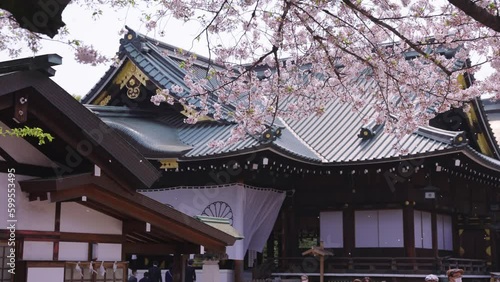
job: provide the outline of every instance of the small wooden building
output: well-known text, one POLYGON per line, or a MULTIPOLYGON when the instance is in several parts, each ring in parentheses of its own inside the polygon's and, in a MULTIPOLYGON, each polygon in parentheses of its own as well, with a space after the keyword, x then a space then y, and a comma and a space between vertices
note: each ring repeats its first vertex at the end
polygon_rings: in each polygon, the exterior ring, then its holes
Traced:
MULTIPOLYGON (((448 268, 464 268, 464 279, 489 279, 489 271, 500 268, 500 189, 500 151, 482 100, 473 100, 468 114, 456 109, 437 115, 430 123, 400 140, 385 132, 383 124, 364 124, 363 119, 374 114, 370 106, 355 114, 349 105, 334 101, 325 106, 325 113, 320 117, 310 117, 299 120, 279 120, 260 136, 251 136, 226 148, 213 148, 206 145, 210 140, 227 138, 236 125, 227 120, 214 121, 211 111, 195 125, 183 123, 187 111, 179 104, 154 106, 150 101, 151 96, 176 84, 189 91, 183 80, 185 71, 175 47, 144 36, 130 29, 121 41, 118 65, 112 67, 83 100, 87 107, 131 144, 162 172, 162 176, 150 189, 157 191, 174 187, 209 187, 234 183, 275 189, 287 193, 264 249, 248 251, 244 261, 234 261, 235 273, 241 273, 245 267, 253 267, 255 276, 294 276, 306 272, 312 280, 319 275, 319 263, 313 258, 303 258, 300 253, 322 242, 334 255, 325 259, 325 274, 327 281, 342 281, 357 277, 369 276, 378 280, 422 280, 429 272, 443 276, 448 268), (402 150, 394 149, 397 144, 402 150)), ((201 76, 213 62, 199 56, 195 64, 201 76)), ((366 78, 360 84, 371 100, 372 79, 366 78)), ((172 98, 176 101, 185 95, 171 92, 172 98)), ((215 195, 210 201, 219 201, 215 195)))
POLYGON ((198 253, 201 246, 215 253, 225 254, 227 246, 234 244, 234 237, 136 192, 138 188, 150 188, 158 179, 160 172, 134 147, 49 78, 55 71, 50 67, 61 63, 61 58, 55 54, 0 63, 0 127, 4 130, 27 126, 31 128, 39 127, 56 139, 39 146, 37 138, 29 137, 22 138, 6 136, 0 136, 0 219, 2 223, 0 230, 0 281, 38 281, 56 282, 85 281, 127 281, 131 254, 144 253, 151 255, 172 254, 176 267, 175 271, 176 281, 180 281, 185 254, 198 253))

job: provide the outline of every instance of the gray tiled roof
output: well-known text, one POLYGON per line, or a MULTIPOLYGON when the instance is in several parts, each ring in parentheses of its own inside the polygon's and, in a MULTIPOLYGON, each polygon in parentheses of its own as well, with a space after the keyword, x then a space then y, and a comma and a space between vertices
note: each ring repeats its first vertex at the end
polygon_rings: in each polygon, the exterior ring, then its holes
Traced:
MULTIPOLYGON (((465 140, 457 142, 458 138, 464 136, 463 132, 452 132, 429 127, 423 127, 399 141, 391 134, 384 132, 382 124, 373 137, 363 139, 358 136, 365 120, 374 114, 374 110, 369 106, 355 113, 349 104, 343 104, 338 101, 334 101, 325 106, 325 113, 320 117, 313 116, 295 120, 278 120, 277 125, 284 127, 281 137, 265 145, 256 138, 250 136, 232 145, 221 148, 206 146, 209 141, 226 139, 236 125, 226 121, 205 121, 193 125, 183 124, 181 115, 158 115, 155 119, 130 120, 130 127, 134 130, 135 138, 144 138, 143 143, 149 143, 157 155, 173 153, 171 148, 161 144, 166 141, 157 133, 163 130, 176 138, 168 138, 173 145, 189 149, 176 151, 180 159, 201 159, 227 156, 260 150, 272 150, 306 162, 335 164, 391 160, 397 158, 430 154, 455 148, 464 145, 465 140), (403 150, 396 150, 395 146, 399 144, 403 150), (156 133, 146 133, 147 129, 156 133)), ((121 55, 130 58, 158 87, 169 88, 174 84, 183 86, 187 93, 187 88, 183 80, 185 72, 179 63, 179 58, 175 56, 174 47, 143 36, 130 30, 135 35, 134 40, 121 40, 121 55)), ((374 99, 374 95, 370 95, 372 87, 370 77, 359 81, 361 87, 365 87, 368 99, 374 99)), ((207 59, 199 57, 197 62, 200 74, 208 63, 207 59)), ((130 137, 134 134, 127 133, 127 129, 121 128, 122 132, 130 137)), ((211 95, 209 103, 216 101, 216 95, 211 95)), ((198 101, 191 100, 196 106, 198 101)), ((120 126, 127 126, 124 121, 120 126)), ((230 106, 225 111, 231 111, 230 106)))
POLYGON ((136 109, 129 109, 125 111, 122 107, 98 106, 87 106, 107 124, 116 130, 132 144, 145 156, 151 159, 158 159, 172 157, 184 159, 198 159, 211 158, 240 152, 268 149, 282 152, 303 161, 314 162, 320 162, 318 156, 295 138, 290 131, 284 131, 282 136, 273 143, 261 144, 256 138, 249 136, 245 139, 229 146, 212 148, 206 144, 213 140, 222 140, 228 138, 231 130, 237 125, 210 121, 205 121, 194 124, 182 123, 183 115, 173 113, 158 113, 154 115, 147 115, 136 109))
POLYGON ((486 114, 492 133, 498 145, 500 146, 500 100, 496 101, 495 102, 490 99, 482 99, 481 102, 482 105, 486 114))
POLYGON ((367 92, 368 106, 357 112, 353 110, 351 105, 342 103, 338 101, 332 101, 326 105, 324 114, 320 116, 311 116, 297 120, 287 120, 289 127, 326 161, 331 163, 342 162, 363 161, 397 157, 406 154, 412 155, 432 152, 452 147, 452 143, 449 139, 461 134, 461 132, 451 132, 435 129, 433 134, 425 136, 423 128, 412 134, 404 137, 399 142, 395 136, 384 131, 382 126, 372 138, 364 139, 357 137, 364 124, 363 120, 374 115, 374 111, 370 104, 374 102, 374 95, 370 95, 372 84, 370 80, 365 80, 364 84, 359 86, 365 88, 367 92))
MULTIPOLYGON (((130 29, 130 33, 135 35, 132 40, 124 39, 121 40, 121 49, 122 56, 126 56, 136 63, 137 67, 142 70, 157 87, 170 90, 173 85, 181 86, 184 90, 181 94, 170 92, 170 95, 174 96, 177 100, 183 98, 190 104, 200 108, 200 98, 191 96, 189 88, 184 81, 186 71, 181 65, 181 61, 175 53, 175 47, 165 44, 161 44, 155 40, 136 33, 130 29)), ((198 77, 206 77, 207 71, 207 65, 202 58, 195 60, 194 68, 198 77)), ((228 112, 232 110, 232 106, 223 105, 222 111, 223 117, 229 117, 228 112)), ((212 105, 218 100, 215 95, 209 94, 207 104, 212 105)), ((212 115, 214 112, 213 108, 209 106, 209 115, 212 115)), ((215 81, 211 80, 212 85, 217 85, 215 81)))

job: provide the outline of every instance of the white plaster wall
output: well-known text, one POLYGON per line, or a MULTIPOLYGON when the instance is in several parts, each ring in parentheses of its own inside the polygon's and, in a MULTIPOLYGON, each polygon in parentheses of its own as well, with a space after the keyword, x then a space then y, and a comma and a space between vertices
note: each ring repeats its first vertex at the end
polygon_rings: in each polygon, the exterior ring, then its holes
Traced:
POLYGON ((50 260, 50 262, 53 258, 53 242, 26 241, 24 242, 23 251, 23 259, 26 260, 50 260))
POLYGON ((88 243, 82 242, 84 243, 78 242, 60 242, 59 245, 59 260, 82 261, 87 261, 88 259, 88 243))
POLYGON ((61 211, 60 232, 92 233, 101 234, 113 234, 122 235, 122 221, 76 203, 68 202, 61 204, 61 211))
POLYGON ((55 267, 39 268, 32 267, 27 269, 27 282, 63 282, 64 280, 64 268, 60 267, 55 267))
MULTIPOLYGON (((19 163, 36 165, 48 167, 53 167, 53 163, 48 157, 43 154, 36 148, 24 139, 16 137, 8 136, 3 136, 0 139, 0 147, 4 150, 13 158, 19 163)), ((4 123, 0 122, 0 125, 4 130, 8 128, 4 123)))
POLYGON ((122 244, 102 243, 98 243, 95 250, 94 256, 97 257, 97 261, 121 261, 122 244))
MULTIPOLYGON (((15 212, 17 221, 16 226, 16 230, 54 231, 55 221, 55 203, 51 203, 48 201, 29 201, 27 193, 23 193, 20 188, 18 181, 32 179, 33 177, 15 174, 15 212)), ((1 222, 7 222, 8 216, 7 206, 8 202, 8 189, 9 179, 7 173, 0 173, 0 218, 1 222)), ((6 229, 7 228, 6 224, 1 224, 0 229, 6 229)))

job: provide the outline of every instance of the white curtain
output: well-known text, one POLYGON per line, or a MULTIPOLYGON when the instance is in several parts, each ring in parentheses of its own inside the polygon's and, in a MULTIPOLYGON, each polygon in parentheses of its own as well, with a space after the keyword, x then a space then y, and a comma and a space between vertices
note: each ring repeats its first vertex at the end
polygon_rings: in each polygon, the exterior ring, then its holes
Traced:
POLYGON ((320 212, 320 240, 323 241, 325 248, 339 248, 343 247, 343 211, 326 211, 324 212, 320 212))
POLYGON ((223 217, 229 218, 232 226, 246 238, 236 241, 235 245, 227 248, 227 253, 230 259, 242 260, 247 250, 252 250, 261 252, 271 232, 279 212, 281 206, 286 196, 284 192, 272 189, 252 187, 247 185, 237 184, 216 186, 179 187, 149 190, 142 190, 141 193, 164 204, 169 205, 182 212, 191 216, 200 215, 223 217))

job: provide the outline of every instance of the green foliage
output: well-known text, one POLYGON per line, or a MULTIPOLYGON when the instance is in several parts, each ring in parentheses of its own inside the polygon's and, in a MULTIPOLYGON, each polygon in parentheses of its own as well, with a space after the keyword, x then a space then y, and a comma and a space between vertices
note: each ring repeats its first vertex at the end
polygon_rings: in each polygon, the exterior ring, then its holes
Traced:
POLYGON ((40 128, 36 127, 32 128, 26 126, 22 128, 16 128, 4 130, 0 126, 0 136, 11 136, 23 138, 27 136, 38 138, 38 144, 40 145, 45 144, 47 139, 50 143, 54 138, 51 134, 43 132, 44 131, 40 128))

